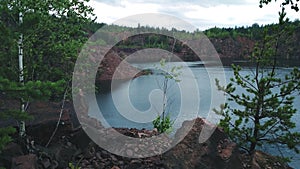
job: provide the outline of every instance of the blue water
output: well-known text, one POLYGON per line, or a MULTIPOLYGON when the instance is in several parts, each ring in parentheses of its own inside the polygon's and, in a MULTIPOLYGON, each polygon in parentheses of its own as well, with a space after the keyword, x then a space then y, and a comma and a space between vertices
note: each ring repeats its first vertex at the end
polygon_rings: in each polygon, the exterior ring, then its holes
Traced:
MULTIPOLYGON (((164 76, 157 72, 155 74, 151 75, 142 76, 129 81, 121 82, 114 86, 112 91, 97 95, 97 100, 101 113, 101 117, 94 113, 93 109, 90 109, 92 115, 98 117, 104 125, 116 127, 137 128, 153 129, 152 120, 162 112, 163 96, 162 91, 164 76)), ((233 72, 231 68, 211 67, 207 68, 201 66, 201 62, 192 62, 185 65, 180 64, 182 63, 172 63, 168 66, 181 65, 183 72, 187 71, 184 75, 180 77, 181 82, 177 83, 171 80, 168 82, 167 99, 167 105, 166 110, 173 120, 177 120, 173 128, 173 132, 180 128, 182 121, 189 120, 199 117, 211 119, 212 123, 217 123, 220 117, 214 114, 213 113, 212 108, 219 108, 219 106, 222 101, 223 94, 217 91, 214 83, 214 79, 224 77, 227 82, 233 76, 233 72), (195 100, 197 100, 198 106, 195 106, 195 100), (182 95, 183 92, 188 93, 188 95, 182 95), (194 83, 196 83, 196 89, 194 83)), ((290 165, 295 168, 300 162, 300 155, 295 153, 291 150, 287 149, 280 149, 284 156, 294 157, 290 165)), ((300 97, 296 96, 294 104, 298 111, 292 120, 298 124, 295 131, 300 131, 300 97)), ((274 155, 281 155, 277 147, 267 146, 260 147, 261 149, 274 155)), ((133 65, 139 68, 157 68, 154 62, 147 64, 135 64, 133 65)), ((292 70, 288 68, 283 68, 278 71, 280 76, 283 76, 292 70)), ((251 73, 252 69, 250 68, 246 68, 241 71, 242 76, 251 73)), ((242 92, 242 89, 237 89, 237 92, 242 92)), ((236 107, 238 106, 233 104, 231 105, 236 107)))

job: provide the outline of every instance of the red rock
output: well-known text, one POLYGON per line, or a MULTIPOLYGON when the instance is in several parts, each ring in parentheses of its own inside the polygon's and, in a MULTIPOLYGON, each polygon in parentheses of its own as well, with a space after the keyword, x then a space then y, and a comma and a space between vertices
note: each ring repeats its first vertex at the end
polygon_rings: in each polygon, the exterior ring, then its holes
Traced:
POLYGON ((99 71, 101 72, 99 78, 96 79, 96 82, 102 81, 119 80, 131 79, 136 76, 139 72, 139 70, 133 67, 127 62, 123 60, 122 59, 116 52, 109 52, 104 58, 101 63, 99 67, 99 71))
MULTIPOLYGON (((222 152, 222 147, 219 143, 227 139, 227 135, 218 128, 217 128, 208 140, 204 143, 200 144, 199 142, 199 138, 202 128, 205 123, 205 120, 198 118, 194 122, 195 122, 191 129, 182 141, 177 145, 169 151, 164 154, 163 157, 164 164, 165 164, 170 168, 211 168, 215 169, 220 168, 236 168, 231 164, 235 164, 237 166, 242 166, 238 162, 238 157, 232 155, 233 153, 237 154, 238 152, 236 146, 226 149, 222 157, 227 158, 225 159, 221 158, 218 151, 222 152)), ((180 137, 187 127, 189 123, 193 122, 193 121, 187 121, 183 123, 183 127, 176 132, 175 137, 180 137)))

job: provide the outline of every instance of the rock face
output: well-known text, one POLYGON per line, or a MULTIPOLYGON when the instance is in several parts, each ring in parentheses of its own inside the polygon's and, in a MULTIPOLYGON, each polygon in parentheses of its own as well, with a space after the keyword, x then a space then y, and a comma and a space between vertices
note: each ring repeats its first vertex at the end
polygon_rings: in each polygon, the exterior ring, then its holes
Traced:
POLYGON ((98 72, 99 74, 96 80, 96 82, 103 81, 117 80, 121 80, 130 79, 136 76, 139 72, 139 70, 133 67, 119 56, 116 52, 112 51, 110 51, 104 58, 101 62, 99 69, 100 72, 98 72))
MULTIPOLYGON (((224 66, 230 65, 233 63, 239 64, 243 64, 243 62, 235 62, 238 61, 242 61, 247 59, 252 53, 254 49, 256 43, 260 42, 245 36, 238 36, 234 38, 233 37, 215 38, 209 38, 210 42, 214 47, 218 54, 224 66)), ((287 44, 279 44, 278 49, 278 60, 281 60, 280 64, 287 65, 294 65, 299 66, 300 53, 300 49, 298 47, 300 43, 300 27, 294 33, 289 43, 287 44)), ((188 46, 183 45, 180 51, 174 51, 174 54, 184 61, 198 61, 199 59, 192 50, 187 47, 188 46)), ((123 48, 113 47, 114 51, 119 54, 123 59, 128 55, 142 49, 143 48, 129 48, 131 47, 126 48, 122 47, 123 48)), ((142 62, 146 59, 140 58, 140 62, 142 62)), ((138 40, 141 37, 137 37, 138 40)), ((172 44, 172 41, 169 42, 172 44)), ((170 49, 167 50, 171 51, 170 49)))
POLYGON ((116 52, 112 50, 107 53, 104 58, 101 62, 96 76, 95 83, 98 88, 101 92, 105 92, 111 90, 112 80, 119 81, 124 81, 129 80, 142 75, 144 74, 144 72, 130 65, 127 61, 122 59, 117 52, 116 52))
POLYGON ((250 55, 254 48, 256 42, 246 37, 242 37, 238 36, 236 39, 230 38, 210 38, 211 43, 213 44, 220 57, 220 58, 237 59, 244 59, 248 57, 250 55))

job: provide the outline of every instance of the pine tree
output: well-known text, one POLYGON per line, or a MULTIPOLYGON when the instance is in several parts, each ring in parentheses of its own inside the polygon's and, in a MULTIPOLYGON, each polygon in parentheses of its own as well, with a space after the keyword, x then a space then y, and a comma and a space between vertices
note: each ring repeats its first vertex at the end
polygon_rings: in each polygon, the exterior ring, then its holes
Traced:
POLYGON ((293 27, 285 17, 284 7, 280 13, 279 25, 277 24, 265 29, 264 34, 264 38, 262 42, 258 43, 250 59, 255 66, 250 74, 243 76, 241 73, 242 68, 233 64, 234 77, 230 79, 231 82, 226 86, 220 86, 218 79, 216 82, 218 89, 225 93, 229 101, 238 105, 236 109, 230 104, 221 105, 221 110, 214 110, 218 113, 224 117, 220 122, 220 126, 223 127, 225 132, 235 141, 250 153, 253 153, 256 148, 264 144, 280 144, 299 152, 297 148, 300 143, 300 132, 292 132, 296 125, 291 119, 297 111, 293 106, 295 95, 299 94, 300 86, 300 72, 298 68, 294 68, 290 73, 281 78, 278 72, 278 48, 289 40, 293 27), (237 94, 236 89, 242 90, 243 94, 237 94))

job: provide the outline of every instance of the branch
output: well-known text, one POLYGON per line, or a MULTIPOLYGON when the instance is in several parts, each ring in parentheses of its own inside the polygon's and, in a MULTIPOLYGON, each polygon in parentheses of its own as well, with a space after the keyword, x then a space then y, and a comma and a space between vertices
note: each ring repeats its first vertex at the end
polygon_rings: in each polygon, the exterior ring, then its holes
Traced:
POLYGON ((247 132, 247 131, 240 130, 240 128, 236 126, 230 122, 229 121, 229 125, 233 127, 233 128, 237 130, 242 134, 245 136, 245 140, 249 140, 249 136, 247 132))
POLYGON ((286 80, 280 83, 274 84, 275 85, 270 85, 270 88, 280 87, 281 86, 289 83, 295 81, 295 79, 290 79, 292 80, 286 80))
MULTIPOLYGON (((257 88, 249 81, 239 74, 237 75, 245 82, 253 88, 256 90, 258 90, 258 88, 257 88)), ((250 89, 250 88, 251 87, 247 86, 246 87, 250 89)))
POLYGON ((53 132, 50 138, 45 147, 48 147, 56 133, 58 129, 59 125, 61 121, 62 115, 64 108, 65 103, 67 94, 68 92, 69 87, 68 85, 64 93, 62 105, 60 111, 59 119, 58 119, 56 127, 53 132))
POLYGON ((259 140, 263 139, 274 127, 281 121, 278 121, 272 125, 263 135, 258 138, 258 140, 259 140))

